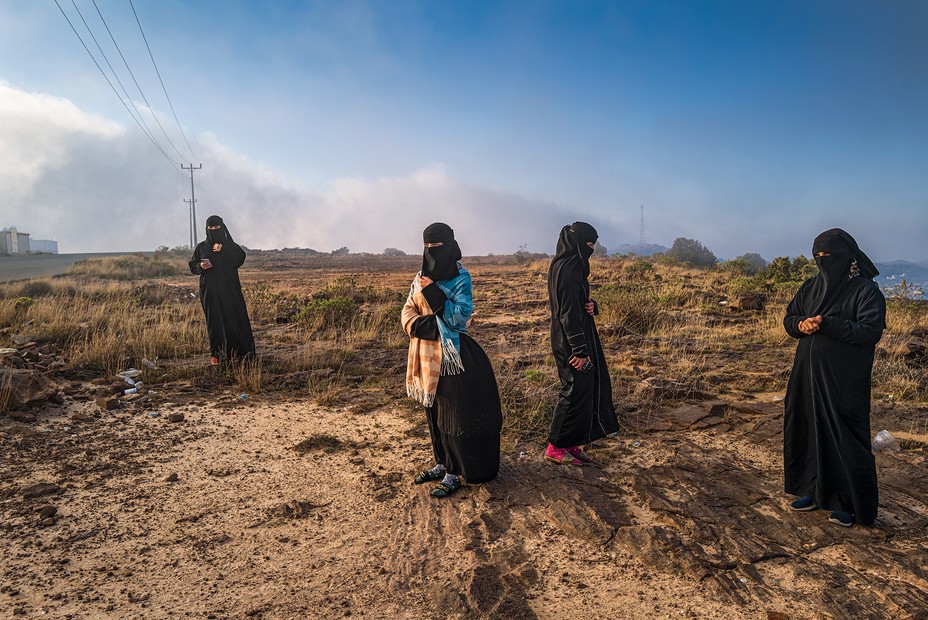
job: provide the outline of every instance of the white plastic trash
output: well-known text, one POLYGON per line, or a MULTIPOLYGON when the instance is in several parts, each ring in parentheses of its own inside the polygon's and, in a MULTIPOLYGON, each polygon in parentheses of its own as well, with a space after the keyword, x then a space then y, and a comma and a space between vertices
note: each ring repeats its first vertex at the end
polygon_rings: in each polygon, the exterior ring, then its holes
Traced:
POLYGON ((877 433, 872 442, 872 452, 883 451, 890 451, 899 450, 900 446, 898 441, 888 430, 884 429, 877 433))

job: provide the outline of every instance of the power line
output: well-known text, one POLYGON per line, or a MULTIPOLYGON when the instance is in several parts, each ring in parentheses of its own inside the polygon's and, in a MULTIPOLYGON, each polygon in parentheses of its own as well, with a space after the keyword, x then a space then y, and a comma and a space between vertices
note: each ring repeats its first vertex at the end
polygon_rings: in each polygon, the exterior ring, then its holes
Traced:
POLYGON ((172 159, 143 127, 143 125, 135 117, 129 107, 118 92, 113 84, 94 56, 61 6, 58 0, 53 0, 88 54, 106 81, 122 104, 141 130, 152 143, 158 151, 160 151, 168 161, 176 164, 181 163, 172 159))
MULTIPOLYGON (((184 157, 179 151, 164 129, 155 113, 153 108, 147 99, 128 63, 113 35, 106 21, 97 5, 96 0, 91 0, 101 20, 126 67, 142 98, 159 128, 170 145, 180 158, 184 160, 184 157)), ((176 161, 174 163, 181 163, 176 161)))
POLYGON ((191 147, 175 111, 154 58, 141 24, 132 0, 128 0, 131 7, 143 39, 145 43, 157 75, 158 75, 164 93, 181 134, 194 160, 200 160, 193 151, 191 147))
POLYGON ((109 60, 79 8, 74 0, 72 0, 72 4, 104 60, 112 73, 113 76, 125 95, 127 101, 132 104, 132 108, 136 111, 132 118, 138 118, 137 123, 140 122, 144 127, 144 131, 151 140, 155 140, 150 128, 145 121, 143 116, 136 106, 109 60))

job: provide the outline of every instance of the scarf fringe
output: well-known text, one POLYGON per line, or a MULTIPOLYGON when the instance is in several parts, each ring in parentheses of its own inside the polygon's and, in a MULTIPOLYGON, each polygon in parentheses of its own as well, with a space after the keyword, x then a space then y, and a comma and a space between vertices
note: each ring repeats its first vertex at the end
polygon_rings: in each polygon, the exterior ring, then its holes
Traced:
POLYGON ((433 392, 430 393, 419 386, 412 385, 407 383, 407 395, 427 407, 431 407, 434 403, 434 402, 437 393, 433 392))
POLYGON ((449 339, 442 342, 442 358, 440 376, 456 375, 464 372, 463 364, 459 353, 455 347, 453 342, 449 339))

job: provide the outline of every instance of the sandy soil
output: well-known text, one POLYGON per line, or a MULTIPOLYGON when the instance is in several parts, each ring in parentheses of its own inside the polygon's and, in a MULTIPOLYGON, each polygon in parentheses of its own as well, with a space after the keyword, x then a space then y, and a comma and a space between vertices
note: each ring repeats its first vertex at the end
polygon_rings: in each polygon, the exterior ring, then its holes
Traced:
MULTIPOLYGON (((432 463, 425 417, 402 392, 403 349, 360 344, 356 353, 369 365, 389 370, 376 387, 349 381, 337 406, 322 407, 308 398, 306 383, 316 371, 266 378, 267 392, 242 398, 226 379, 152 382, 148 396, 109 412, 77 397, 92 392, 89 377, 58 405, 47 403, 34 409, 34 422, 0 417, 0 617, 93 618, 291 618, 359 616, 369 618, 761 618, 928 618, 928 470, 923 446, 879 455, 880 516, 874 527, 844 529, 827 522, 827 512, 790 513, 782 488, 782 392, 744 391, 753 375, 786 378, 786 356, 759 346, 735 353, 696 352, 716 393, 669 398, 659 408, 623 411, 625 431, 590 448, 599 466, 578 468, 546 464, 538 441, 507 448, 498 479, 439 501, 411 482, 415 472, 432 463)), ((502 385, 505 397, 528 387, 524 368, 550 378, 542 267, 475 263, 471 270, 480 285, 473 328, 504 382, 521 375, 522 383, 502 385)), ((314 291, 334 275, 356 275, 404 291, 417 258, 318 262, 270 257, 250 262, 242 281, 314 291)), ((604 341, 614 365, 617 405, 647 376, 661 378, 667 365, 687 360, 654 358, 649 338, 615 332, 604 341)), ((883 401, 874 403, 873 428, 905 432, 927 412, 883 401)), ((295 346, 273 316, 256 325, 260 354, 283 355, 295 346)), ((186 295, 192 279, 168 280, 186 295)), ((749 319, 734 314, 726 319, 735 330, 749 319)), ((199 364, 206 360, 173 360, 178 365, 199 364)))
POLYGON ((103 413, 88 404, 49 409, 34 426, 5 421, 0 434, 3 445, 3 583, 0 605, 5 614, 69 618, 283 618, 360 616, 374 618, 519 617, 698 618, 924 617, 928 606, 924 525, 928 511, 923 494, 908 495, 900 475, 924 484, 924 458, 900 453, 880 457, 885 501, 878 527, 841 530, 827 523, 825 512, 793 514, 777 491, 779 455, 760 429, 776 427, 776 406, 762 403, 738 409, 686 404, 665 417, 675 428, 634 438, 604 440, 592 450, 602 467, 569 468, 545 464, 536 451, 507 454, 499 479, 440 501, 428 496, 428 486, 414 487, 411 476, 429 461, 427 428, 414 411, 400 408, 364 413, 317 407, 302 401, 270 402, 230 394, 214 402, 169 403, 103 413), (56 524, 42 527, 36 509, 49 504, 57 509, 56 524), (45 496, 27 497, 22 490, 39 481, 54 485, 45 496), (82 408, 93 421, 74 422, 75 407, 82 408), (183 412, 182 422, 168 422, 169 413, 183 412))

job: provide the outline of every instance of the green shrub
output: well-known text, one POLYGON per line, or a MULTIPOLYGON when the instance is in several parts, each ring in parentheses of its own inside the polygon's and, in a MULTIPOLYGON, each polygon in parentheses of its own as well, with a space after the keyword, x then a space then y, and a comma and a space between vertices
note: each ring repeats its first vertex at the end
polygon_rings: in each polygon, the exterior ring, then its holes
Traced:
POLYGON ((645 275, 653 271, 653 264, 649 261, 640 258, 635 260, 631 263, 625 266, 626 273, 633 279, 644 279, 645 275))
POLYGON ((631 331, 639 333, 647 333, 660 325, 666 317, 659 294, 654 288, 634 285, 610 284, 600 288, 597 292, 596 297, 599 307, 602 322, 619 324, 631 331))
POLYGON ((295 322, 321 329, 335 328, 342 329, 349 327, 357 313, 358 309, 356 302, 348 297, 333 297, 331 298, 314 298, 305 305, 294 318, 295 322))
POLYGON ((715 264, 716 260, 716 256, 710 250, 697 240, 680 237, 675 240, 671 248, 667 253, 667 256, 679 262, 688 263, 694 266, 709 266, 715 264))

